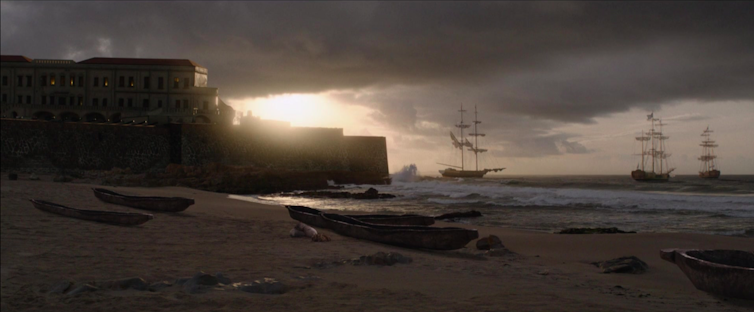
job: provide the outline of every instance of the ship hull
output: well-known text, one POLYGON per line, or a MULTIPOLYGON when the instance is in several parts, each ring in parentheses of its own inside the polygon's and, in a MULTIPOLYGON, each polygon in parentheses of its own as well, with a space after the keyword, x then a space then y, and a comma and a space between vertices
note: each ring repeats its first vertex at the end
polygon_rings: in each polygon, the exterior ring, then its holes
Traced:
POLYGON ((699 171, 699 176, 700 178, 711 179, 718 179, 721 173, 719 170, 710 170, 712 171, 700 172, 699 171))
POLYGON ((439 171, 443 177, 460 178, 482 178, 489 170, 474 171, 470 170, 457 170, 448 168, 450 169, 441 170, 439 171))
POLYGON ((648 172, 640 170, 636 170, 631 172, 631 177, 635 180, 641 182, 668 182, 670 177, 668 173, 664 174, 659 174, 652 172, 648 172))

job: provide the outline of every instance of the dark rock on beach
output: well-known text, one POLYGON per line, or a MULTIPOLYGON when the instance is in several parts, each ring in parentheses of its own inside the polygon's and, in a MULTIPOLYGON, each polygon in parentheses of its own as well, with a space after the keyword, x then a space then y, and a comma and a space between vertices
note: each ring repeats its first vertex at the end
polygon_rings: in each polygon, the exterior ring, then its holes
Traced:
POLYGON ((494 235, 490 235, 490 236, 479 239, 476 243, 476 246, 478 250, 503 249, 505 248, 501 241, 498 237, 494 235))
POLYGON ((63 293, 71 287, 72 283, 69 281, 62 281, 53 285, 49 291, 48 290, 48 294, 61 294, 63 293))
POLYGON ((620 273, 639 274, 643 273, 648 269, 648 265, 644 262, 638 258, 634 256, 628 256, 600 262, 593 262, 592 264, 602 269, 602 273, 620 273))
POLYGON ((166 288, 171 287, 173 284, 169 282, 165 281, 159 281, 161 282, 156 282, 149 285, 148 290, 151 291, 159 291, 166 288))
POLYGON ((412 258, 404 256, 398 253, 388 252, 389 253, 381 252, 374 253, 376 254, 365 256, 361 256, 360 258, 351 260, 351 263, 355 265, 370 265, 391 266, 397 263, 406 264, 410 263, 414 260, 412 258))
POLYGON ((74 289, 68 293, 66 294, 69 296, 73 296, 81 294, 87 292, 92 292, 100 289, 90 284, 84 284, 74 289))
POLYGON ((609 228, 568 228, 556 233, 559 234, 606 234, 627 233, 636 233, 636 231, 623 231, 614 227, 609 228))
POLYGON ((383 199, 394 198, 397 196, 390 194, 380 194, 375 188, 370 188, 363 193, 340 192, 320 191, 309 191, 297 193, 283 193, 279 195, 284 196, 299 197, 312 198, 324 198, 347 199, 383 199))
POLYGON ((232 284, 231 279, 223 275, 223 273, 219 272, 215 274, 215 276, 218 282, 222 284, 228 285, 232 284))
POLYGON ((214 276, 207 274, 203 272, 198 272, 195 276, 183 283, 183 290, 188 293, 198 293, 203 291, 210 287, 218 284, 218 279, 214 276))
POLYGON ((257 280, 251 283, 239 283, 231 284, 234 288, 244 292, 266 294, 283 294, 286 290, 286 286, 274 279, 270 278, 265 278, 262 280, 257 280))
POLYGON ((460 218, 464 218, 481 217, 482 216, 481 212, 474 210, 470 210, 472 211, 461 212, 457 212, 449 213, 434 217, 437 220, 456 219, 460 218))
POLYGON ((149 289, 149 284, 143 279, 138 277, 129 278, 120 280, 108 281, 102 283, 98 283, 99 287, 112 289, 119 290, 133 289, 143 291, 149 289))

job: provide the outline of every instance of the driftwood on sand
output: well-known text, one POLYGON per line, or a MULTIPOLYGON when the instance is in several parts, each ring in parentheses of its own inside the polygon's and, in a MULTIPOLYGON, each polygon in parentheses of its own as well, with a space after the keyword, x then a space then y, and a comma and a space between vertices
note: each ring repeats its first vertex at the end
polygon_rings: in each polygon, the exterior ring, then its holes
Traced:
POLYGON ((321 242, 330 241, 329 237, 323 234, 318 233, 314 228, 301 222, 299 222, 290 232, 290 237, 308 237, 312 239, 312 241, 321 242))

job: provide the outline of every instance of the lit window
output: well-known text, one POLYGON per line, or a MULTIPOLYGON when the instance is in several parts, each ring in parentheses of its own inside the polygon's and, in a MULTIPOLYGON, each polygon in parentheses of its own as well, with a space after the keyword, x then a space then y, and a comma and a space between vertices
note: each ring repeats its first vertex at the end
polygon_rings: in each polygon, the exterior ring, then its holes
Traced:
POLYGON ((54 86, 56 82, 55 78, 57 77, 54 76, 50 76, 50 85, 53 86, 54 86))
POLYGON ((177 88, 179 87, 180 79, 178 78, 174 78, 174 81, 173 88, 177 88))
POLYGON ((103 85, 104 87, 108 87, 109 85, 109 78, 107 77, 103 77, 103 85))
POLYGON ((72 74, 70 77, 70 86, 74 86, 75 85, 74 80, 75 82, 75 78, 72 74))
POLYGON ((129 87, 132 88, 134 87, 134 77, 129 77, 129 87))

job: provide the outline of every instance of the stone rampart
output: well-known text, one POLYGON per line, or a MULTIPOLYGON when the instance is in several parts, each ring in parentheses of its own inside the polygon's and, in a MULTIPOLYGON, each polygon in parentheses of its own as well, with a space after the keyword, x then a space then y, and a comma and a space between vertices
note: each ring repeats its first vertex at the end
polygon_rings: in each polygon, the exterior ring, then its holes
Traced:
POLYGON ((115 167, 130 168, 134 171, 161 170, 170 163, 192 166, 199 166, 216 163, 225 165, 307 171, 335 171, 368 173, 372 176, 388 177, 387 151, 384 137, 344 137, 341 129, 322 128, 262 127, 192 124, 175 124, 160 126, 138 126, 113 124, 54 122, 8 119, 2 119, 1 141, 2 170, 30 168, 63 168, 93 170, 108 170, 115 167))
POLYGON ((25 120, 3 119, 0 123, 0 154, 2 158, 1 166, 4 171, 13 168, 49 168, 99 170, 106 170, 114 167, 131 168, 138 171, 159 167, 165 167, 169 162, 169 129, 163 127, 115 125, 109 124, 49 122, 25 120))

